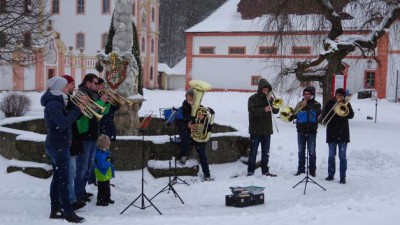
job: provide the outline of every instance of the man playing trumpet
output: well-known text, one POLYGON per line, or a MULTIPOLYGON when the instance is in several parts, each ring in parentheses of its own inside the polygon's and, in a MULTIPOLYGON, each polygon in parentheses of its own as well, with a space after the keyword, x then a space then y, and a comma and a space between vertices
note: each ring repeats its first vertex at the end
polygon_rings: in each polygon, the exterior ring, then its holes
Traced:
POLYGON ((324 180, 331 181, 334 179, 335 169, 335 160, 337 149, 337 147, 339 152, 340 166, 340 183, 345 185, 346 181, 347 160, 346 155, 347 145, 350 141, 349 126, 348 120, 354 118, 354 112, 349 102, 345 102, 346 91, 342 88, 338 88, 335 92, 335 97, 329 100, 326 105, 323 112, 322 117, 324 120, 328 120, 326 132, 326 141, 328 144, 329 149, 328 166, 328 177, 324 180), (347 115, 338 116, 335 112, 334 107, 338 105, 337 103, 345 103, 347 107, 346 112, 347 115))
POLYGON ((265 79, 260 79, 259 81, 257 93, 253 94, 248 101, 249 122, 250 144, 250 151, 248 161, 248 176, 253 176, 256 168, 256 160, 258 147, 261 142, 261 165, 262 175, 276 177, 276 175, 269 172, 268 161, 269 163, 269 155, 271 134, 273 133, 272 120, 272 114, 270 113, 277 114, 280 110, 271 107, 273 97, 269 94, 272 90, 272 87, 269 82, 265 79))

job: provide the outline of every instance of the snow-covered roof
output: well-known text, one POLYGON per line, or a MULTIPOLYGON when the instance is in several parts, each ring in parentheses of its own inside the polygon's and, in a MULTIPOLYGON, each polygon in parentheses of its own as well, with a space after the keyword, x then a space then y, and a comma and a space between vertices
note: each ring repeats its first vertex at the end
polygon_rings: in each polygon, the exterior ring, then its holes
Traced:
MULTIPOLYGON (((277 31, 278 27, 274 18, 268 14, 254 19, 244 20, 238 10, 238 5, 241 0, 228 0, 209 16, 201 22, 186 30, 186 32, 256 32, 265 31, 265 24, 268 24, 268 31, 277 31)), ((364 24, 366 16, 369 17, 374 8, 384 16, 387 9, 382 2, 375 2, 365 5, 369 6, 367 10, 364 4, 362 8, 358 2, 350 3, 343 9, 343 13, 347 13, 353 17, 352 19, 342 20, 343 29, 348 30, 353 30, 368 29, 368 24, 364 24)), ((330 30, 331 25, 322 14, 309 14, 305 15, 289 14, 288 17, 291 23, 290 31, 301 31, 330 30)), ((364 3, 372 0, 361 0, 364 3)))
POLYGON ((171 68, 165 63, 158 63, 158 71, 160 72, 164 72, 167 76, 170 75, 180 75, 185 76, 186 74, 186 57, 184 57, 181 61, 172 68, 171 68))
POLYGON ((166 63, 158 63, 158 72, 163 72, 167 74, 170 74, 172 70, 166 63))

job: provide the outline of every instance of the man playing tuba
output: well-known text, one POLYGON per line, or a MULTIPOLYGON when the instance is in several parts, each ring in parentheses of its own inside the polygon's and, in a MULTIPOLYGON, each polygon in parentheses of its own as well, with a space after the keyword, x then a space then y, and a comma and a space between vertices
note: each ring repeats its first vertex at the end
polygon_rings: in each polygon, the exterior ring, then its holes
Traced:
POLYGON ((190 147, 194 146, 196 148, 199 158, 205 181, 211 181, 210 173, 206 151, 205 146, 206 148, 206 142, 199 142, 194 140, 191 136, 191 131, 196 129, 197 124, 194 124, 192 118, 191 114, 192 110, 192 107, 194 103, 194 89, 189 89, 184 96, 187 98, 183 101, 181 109, 182 109, 182 118, 177 118, 177 126, 179 130, 180 144, 180 152, 179 156, 181 164, 185 164, 188 158, 190 151, 190 147))

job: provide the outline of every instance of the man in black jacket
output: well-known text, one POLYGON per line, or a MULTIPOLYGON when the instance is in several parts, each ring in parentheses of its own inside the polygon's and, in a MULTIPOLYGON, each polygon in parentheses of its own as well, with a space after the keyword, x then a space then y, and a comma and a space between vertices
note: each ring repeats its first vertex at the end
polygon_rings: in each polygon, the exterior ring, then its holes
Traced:
POLYGON ((250 144, 250 150, 248 162, 248 176, 253 175, 255 170, 257 153, 260 142, 261 144, 261 165, 262 175, 276 177, 276 175, 269 172, 268 162, 269 162, 270 139, 273 132, 272 121, 272 113, 277 114, 279 111, 279 109, 275 109, 271 107, 273 99, 269 94, 270 91, 272 91, 272 87, 268 81, 264 79, 260 79, 257 92, 251 96, 248 101, 249 122, 250 144))
POLYGON ((326 177, 326 181, 331 181, 334 179, 335 169, 335 160, 337 149, 337 147, 339 151, 340 167, 340 183, 345 184, 346 182, 347 159, 346 156, 347 145, 350 141, 349 126, 348 120, 354 118, 354 112, 351 106, 350 102, 345 103, 345 99, 346 93, 343 88, 338 88, 335 92, 335 97, 329 100, 326 105, 323 113, 322 118, 326 118, 326 120, 330 122, 327 124, 326 135, 326 141, 328 144, 329 149, 328 166, 328 177, 326 177), (340 116, 336 114, 332 108, 333 108, 336 103, 346 104, 348 112, 348 114, 344 116, 340 116))
POLYGON ((296 118, 296 126, 298 134, 298 168, 295 177, 305 172, 305 166, 306 146, 308 151, 308 169, 311 176, 315 177, 316 173, 316 138, 318 126, 318 118, 321 113, 321 104, 315 100, 315 88, 312 86, 307 86, 303 91, 303 100, 297 104, 294 111, 298 111, 296 115, 294 115, 296 118))

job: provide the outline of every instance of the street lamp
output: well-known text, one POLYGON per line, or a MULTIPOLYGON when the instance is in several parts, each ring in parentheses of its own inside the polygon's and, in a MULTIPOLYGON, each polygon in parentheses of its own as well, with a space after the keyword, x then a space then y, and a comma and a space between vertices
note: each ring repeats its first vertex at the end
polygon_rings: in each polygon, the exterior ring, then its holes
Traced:
POLYGON ((373 61, 370 59, 368 59, 367 62, 367 69, 371 69, 372 67, 373 61))

